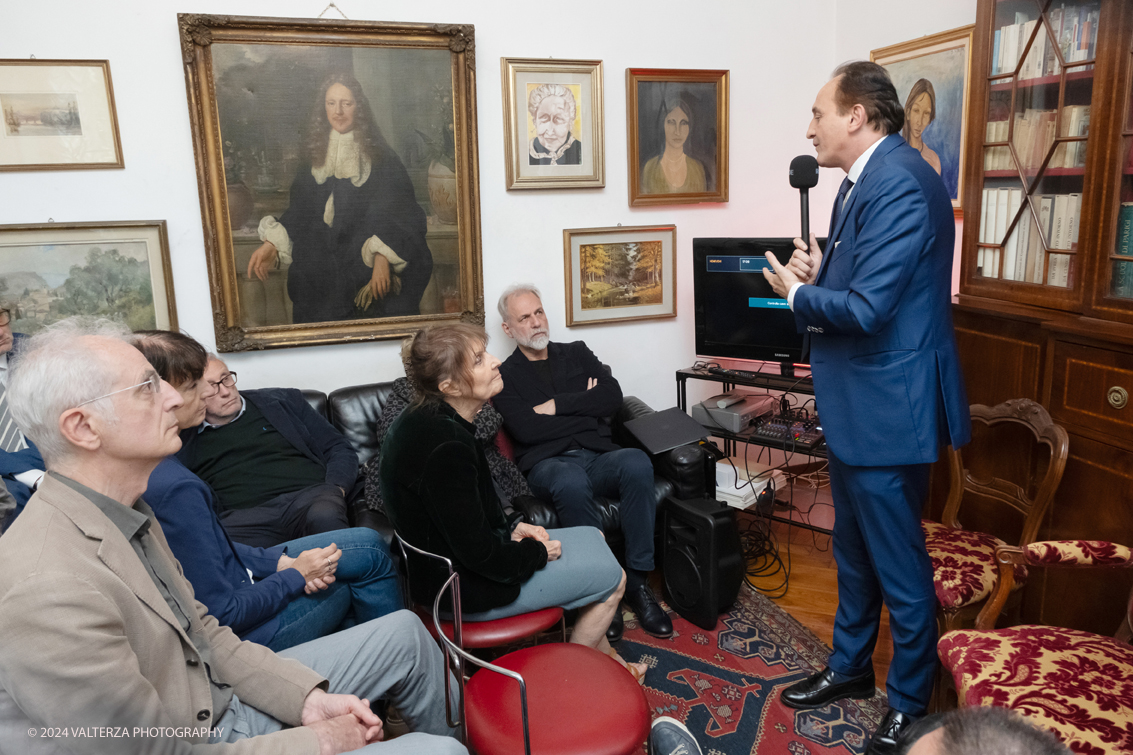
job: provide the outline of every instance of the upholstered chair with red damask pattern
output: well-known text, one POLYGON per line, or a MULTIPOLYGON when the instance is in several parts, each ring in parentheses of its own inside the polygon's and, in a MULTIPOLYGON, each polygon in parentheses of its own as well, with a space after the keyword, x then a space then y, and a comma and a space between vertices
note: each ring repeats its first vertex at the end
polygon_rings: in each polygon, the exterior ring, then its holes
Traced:
MULTIPOLYGON (((997 583, 996 548, 1012 541, 1022 546, 1034 541, 1040 525, 1062 477, 1068 454, 1068 433, 1052 419, 1042 406, 1028 399, 1013 399, 993 407, 971 405, 973 440, 962 452, 949 447, 950 489, 940 523, 923 520, 927 549, 932 561, 941 632, 972 625, 997 583)), ((1015 572, 1013 585, 1017 591, 1028 577, 1022 565, 1015 572)))
POLYGON ((1133 591, 1127 605, 1124 620, 1115 637, 1050 626, 1018 626, 994 630, 997 617, 1010 596, 1018 567, 1088 567, 1121 570, 1133 569, 1133 554, 1128 547, 1101 541, 1047 541, 1019 547, 1003 546, 996 550, 1000 579, 995 592, 977 619, 977 629, 948 632, 939 640, 938 653, 945 669, 953 677, 961 707, 981 705, 1005 707, 1026 716, 1031 723, 1051 729, 1073 752, 1091 755, 1133 752, 1133 648, 1130 644, 1130 626, 1133 621, 1133 591))

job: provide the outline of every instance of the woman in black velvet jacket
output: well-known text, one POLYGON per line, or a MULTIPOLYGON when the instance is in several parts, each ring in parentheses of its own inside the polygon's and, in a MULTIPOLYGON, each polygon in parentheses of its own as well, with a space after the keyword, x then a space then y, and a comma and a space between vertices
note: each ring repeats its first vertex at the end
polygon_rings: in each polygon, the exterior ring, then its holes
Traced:
MULTIPOLYGON (((488 337, 482 328, 462 323, 426 328, 406 342, 403 358, 419 399, 393 423, 383 443, 380 467, 381 488, 387 511, 398 533, 413 546, 451 559, 460 577, 461 599, 467 621, 491 620, 554 606, 580 609, 570 639, 621 659, 611 650, 604 635, 624 591, 625 576, 599 531, 591 526, 550 530, 520 522, 510 524, 496 495, 484 450, 474 436, 475 415, 504 386, 498 370, 500 362, 485 350, 488 337)), ((415 602, 429 605, 448 575, 443 564, 409 553, 410 592, 415 602)), ((644 676, 644 664, 627 665, 639 680, 644 676)))

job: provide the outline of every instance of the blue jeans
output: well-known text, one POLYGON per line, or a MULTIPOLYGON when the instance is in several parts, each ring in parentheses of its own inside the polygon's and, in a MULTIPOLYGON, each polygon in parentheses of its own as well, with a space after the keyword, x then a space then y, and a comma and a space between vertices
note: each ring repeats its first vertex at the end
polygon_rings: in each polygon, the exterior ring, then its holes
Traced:
POLYGON ((586 449, 575 449, 537 463, 528 474, 528 483, 535 495, 553 503, 563 527, 592 526, 602 531, 602 522, 595 501, 596 495, 618 499, 625 544, 626 567, 648 573, 654 568, 654 531, 656 516, 653 467, 647 455, 639 449, 626 448, 600 454, 586 449))
POLYGON ((349 528, 296 539, 283 544, 287 555, 297 557, 301 552, 335 543, 342 552, 335 575, 336 581, 326 589, 310 595, 304 594, 293 599, 279 615, 279 625, 267 647, 279 651, 388 614, 404 607, 397 574, 385 543, 375 531, 367 528, 349 528))

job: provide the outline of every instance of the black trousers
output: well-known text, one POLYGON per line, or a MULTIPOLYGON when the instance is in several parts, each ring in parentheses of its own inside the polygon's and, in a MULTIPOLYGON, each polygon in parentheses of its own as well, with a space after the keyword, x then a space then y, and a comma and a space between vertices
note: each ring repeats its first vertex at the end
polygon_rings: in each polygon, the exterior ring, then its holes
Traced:
POLYGON ((268 548, 295 539, 349 527, 346 502, 341 490, 333 484, 324 483, 281 495, 255 507, 218 513, 221 524, 233 540, 254 547, 268 548))

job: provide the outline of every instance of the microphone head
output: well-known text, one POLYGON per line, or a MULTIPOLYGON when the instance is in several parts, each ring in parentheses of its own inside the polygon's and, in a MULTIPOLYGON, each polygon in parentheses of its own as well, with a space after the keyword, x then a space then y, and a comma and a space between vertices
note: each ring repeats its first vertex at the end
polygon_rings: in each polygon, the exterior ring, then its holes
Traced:
POLYGON ((797 189, 808 189, 817 185, 819 176, 819 168, 816 158, 811 155, 800 155, 792 160, 790 166, 790 186, 797 189))

